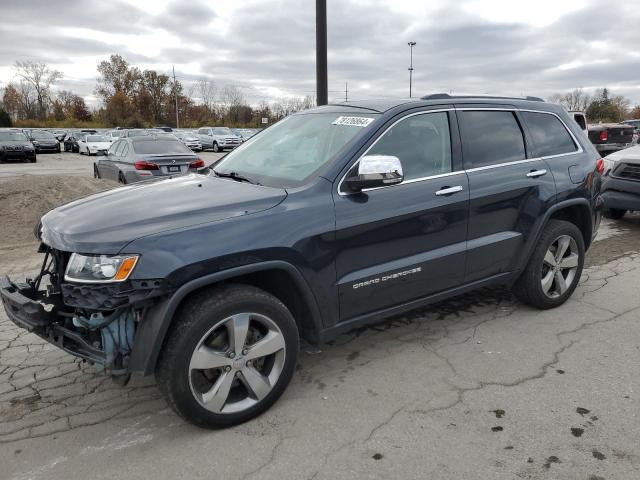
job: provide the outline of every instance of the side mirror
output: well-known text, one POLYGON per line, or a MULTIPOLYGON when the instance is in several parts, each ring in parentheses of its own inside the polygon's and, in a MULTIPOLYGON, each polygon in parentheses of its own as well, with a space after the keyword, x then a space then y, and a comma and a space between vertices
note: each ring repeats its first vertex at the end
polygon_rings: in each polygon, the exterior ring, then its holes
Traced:
POLYGON ((398 184, 404 180, 401 162, 398 157, 387 155, 369 155, 361 158, 358 164, 357 173, 353 172, 348 175, 345 181, 347 185, 352 192, 359 192, 364 189, 374 188, 398 184))

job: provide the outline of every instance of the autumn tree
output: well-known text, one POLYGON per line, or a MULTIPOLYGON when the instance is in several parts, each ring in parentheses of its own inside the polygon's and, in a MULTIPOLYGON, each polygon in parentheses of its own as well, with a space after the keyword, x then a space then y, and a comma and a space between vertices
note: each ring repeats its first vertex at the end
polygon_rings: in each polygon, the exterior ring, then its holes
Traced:
POLYGON ((629 100, 622 96, 612 96, 607 88, 605 88, 597 92, 587 109, 586 114, 589 120, 595 122, 620 122, 626 118, 627 112, 629 105, 629 100))

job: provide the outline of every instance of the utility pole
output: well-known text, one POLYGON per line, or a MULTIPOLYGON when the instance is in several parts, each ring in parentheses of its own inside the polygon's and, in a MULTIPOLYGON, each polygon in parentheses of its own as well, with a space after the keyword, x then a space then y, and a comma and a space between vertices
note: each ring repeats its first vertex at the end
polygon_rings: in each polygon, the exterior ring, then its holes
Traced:
POLYGON ((410 47, 410 66, 408 70, 409 70, 409 98, 413 97, 412 96, 412 74, 414 69, 413 68, 413 47, 417 44, 415 43, 417 42, 413 41, 411 42, 407 42, 410 47))
POLYGON ((178 95, 176 79, 175 72, 175 68, 176 67, 172 66, 173 72, 174 88, 175 100, 175 104, 176 124, 176 129, 180 128, 179 127, 179 122, 178 101, 178 95))
POLYGON ((327 59, 327 19, 326 0, 316 0, 316 66, 317 100, 317 106, 328 104, 328 82, 327 59))
POLYGON ((348 102, 348 82, 345 82, 345 102, 348 102))

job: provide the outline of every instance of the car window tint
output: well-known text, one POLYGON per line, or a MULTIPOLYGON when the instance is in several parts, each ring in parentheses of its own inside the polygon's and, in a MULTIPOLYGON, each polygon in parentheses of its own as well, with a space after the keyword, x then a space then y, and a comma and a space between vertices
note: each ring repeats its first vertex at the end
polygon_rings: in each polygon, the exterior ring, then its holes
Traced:
POLYGON ((574 152, 577 148, 574 142, 566 128, 558 118, 551 114, 528 112, 520 112, 523 118, 531 135, 534 145, 534 156, 548 156, 574 152))
POLYGON ((391 155, 399 158, 402 165, 405 180, 410 180, 445 173, 451 172, 451 143, 448 116, 447 112, 438 112, 411 116, 402 120, 387 131, 369 151, 366 155, 391 155))
POLYGON ((461 130, 464 156, 466 161, 471 161, 474 168, 521 160, 526 158, 523 134, 514 113, 509 111, 462 111, 457 114, 461 120, 461 130))

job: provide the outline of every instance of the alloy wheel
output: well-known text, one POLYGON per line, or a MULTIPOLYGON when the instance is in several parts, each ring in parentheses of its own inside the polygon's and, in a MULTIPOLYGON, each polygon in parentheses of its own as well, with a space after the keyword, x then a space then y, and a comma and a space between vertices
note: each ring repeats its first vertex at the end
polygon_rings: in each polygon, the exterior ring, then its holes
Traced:
POLYGON ((562 296, 572 285, 575 280, 580 258, 578 248, 575 240, 570 235, 561 235, 552 242, 546 252, 543 260, 541 284, 543 292, 550 298, 556 298, 562 296))
POLYGON ((255 313, 238 313, 221 320, 202 337, 192 354, 189 367, 189 384, 194 397, 203 408, 218 414, 235 413, 251 408, 265 398, 274 388, 283 370, 286 352, 284 336, 276 323, 266 316, 255 313))

